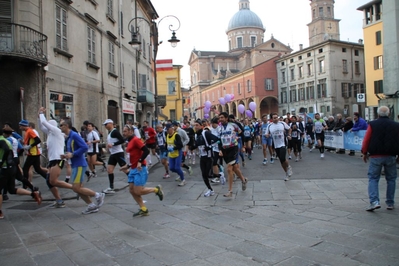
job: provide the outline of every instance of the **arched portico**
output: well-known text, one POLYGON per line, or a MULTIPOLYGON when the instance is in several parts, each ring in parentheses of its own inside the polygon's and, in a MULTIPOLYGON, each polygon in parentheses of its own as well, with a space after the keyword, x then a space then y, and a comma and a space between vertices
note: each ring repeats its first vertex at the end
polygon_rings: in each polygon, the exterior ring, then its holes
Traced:
POLYGON ((260 101, 259 111, 260 109, 260 116, 267 115, 268 115, 273 112, 279 113, 278 112, 278 101, 275 97, 271 96, 268 96, 264 98, 260 101))

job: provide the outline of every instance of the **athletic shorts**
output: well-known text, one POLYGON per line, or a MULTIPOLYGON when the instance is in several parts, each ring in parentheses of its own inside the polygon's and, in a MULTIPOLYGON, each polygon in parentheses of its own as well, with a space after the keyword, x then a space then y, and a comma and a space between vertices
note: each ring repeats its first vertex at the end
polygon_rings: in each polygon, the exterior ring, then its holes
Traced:
POLYGON ((146 183, 148 178, 147 168, 146 166, 142 166, 142 168, 140 172, 136 167, 135 169, 131 169, 128 175, 128 183, 134 183, 135 186, 145 186, 146 183))
POLYGON ((245 143, 252 140, 252 137, 244 137, 244 143, 245 143))
POLYGON ((65 161, 63 160, 53 160, 48 163, 48 168, 52 168, 52 167, 57 165, 61 168, 59 169, 63 169, 65 161))
POLYGON ((84 182, 84 178, 86 169, 88 167, 84 166, 79 166, 81 167, 72 167, 72 174, 70 179, 72 184, 80 184, 84 182))
POLYGON ((224 160, 226 164, 228 164, 232 165, 236 164, 236 162, 238 154, 238 146, 233 146, 235 147, 225 148, 227 149, 222 149, 223 157, 224 160))
POLYGON ((262 145, 271 146, 272 146, 272 137, 265 138, 267 137, 263 136, 262 137, 262 145))
POLYGON ((279 147, 281 148, 276 148, 275 150, 277 158, 279 158, 281 164, 285 162, 286 160, 286 154, 287 152, 286 147, 279 147))
POLYGON ((319 141, 324 142, 325 137, 324 132, 322 133, 316 133, 315 136, 316 140, 321 140, 319 141))
POLYGON ((119 166, 123 166, 126 165, 126 161, 123 152, 118 152, 120 153, 111 154, 108 160, 108 165, 111 165, 116 166, 116 164, 119 164, 119 166))
POLYGON ((156 149, 156 143, 148 144, 146 142, 146 147, 149 149, 156 149))
POLYGON ((90 156, 97 155, 97 153, 95 152, 88 152, 87 155, 90 156))
POLYGON ((166 150, 161 150, 160 149, 159 154, 161 160, 164 159, 168 159, 168 151, 166 150))

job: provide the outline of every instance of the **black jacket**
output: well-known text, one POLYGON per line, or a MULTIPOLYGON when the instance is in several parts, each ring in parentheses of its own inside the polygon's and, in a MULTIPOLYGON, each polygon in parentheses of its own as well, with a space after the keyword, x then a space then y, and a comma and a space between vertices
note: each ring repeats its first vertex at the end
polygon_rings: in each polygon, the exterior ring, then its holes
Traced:
POLYGON ((369 125, 372 131, 370 141, 368 146, 367 151, 370 155, 390 155, 394 156, 399 155, 399 123, 395 122, 391 120, 387 117, 379 117, 378 119, 370 122, 369 125))

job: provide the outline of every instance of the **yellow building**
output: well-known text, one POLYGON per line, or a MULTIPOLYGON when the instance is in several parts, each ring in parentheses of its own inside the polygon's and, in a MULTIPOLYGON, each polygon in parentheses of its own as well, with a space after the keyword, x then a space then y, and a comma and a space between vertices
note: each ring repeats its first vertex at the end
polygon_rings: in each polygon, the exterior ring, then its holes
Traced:
POLYGON ((382 8, 382 0, 374 0, 358 8, 358 10, 363 11, 364 15, 363 22, 364 46, 366 82, 366 105, 369 109, 369 117, 366 117, 367 120, 371 120, 375 118, 379 100, 383 97, 383 80, 384 76, 383 67, 383 31, 382 8))
POLYGON ((183 117, 183 100, 180 81, 181 79, 181 75, 180 71, 183 66, 181 65, 172 65, 172 59, 166 59, 164 60, 157 60, 157 79, 158 103, 162 108, 159 113, 158 121, 174 120, 172 121, 179 120, 183 117), (163 101, 164 97, 167 100, 163 101))

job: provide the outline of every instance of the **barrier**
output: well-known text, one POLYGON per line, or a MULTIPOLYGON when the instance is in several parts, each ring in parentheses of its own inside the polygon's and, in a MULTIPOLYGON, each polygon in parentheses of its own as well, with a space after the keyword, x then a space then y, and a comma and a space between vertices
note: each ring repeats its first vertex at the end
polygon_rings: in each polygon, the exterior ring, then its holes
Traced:
POLYGON ((325 137, 324 146, 327 147, 337 149, 342 149, 360 151, 362 146, 362 144, 366 131, 367 130, 362 130, 355 132, 345 132, 345 133, 340 130, 338 131, 325 131, 325 137))

